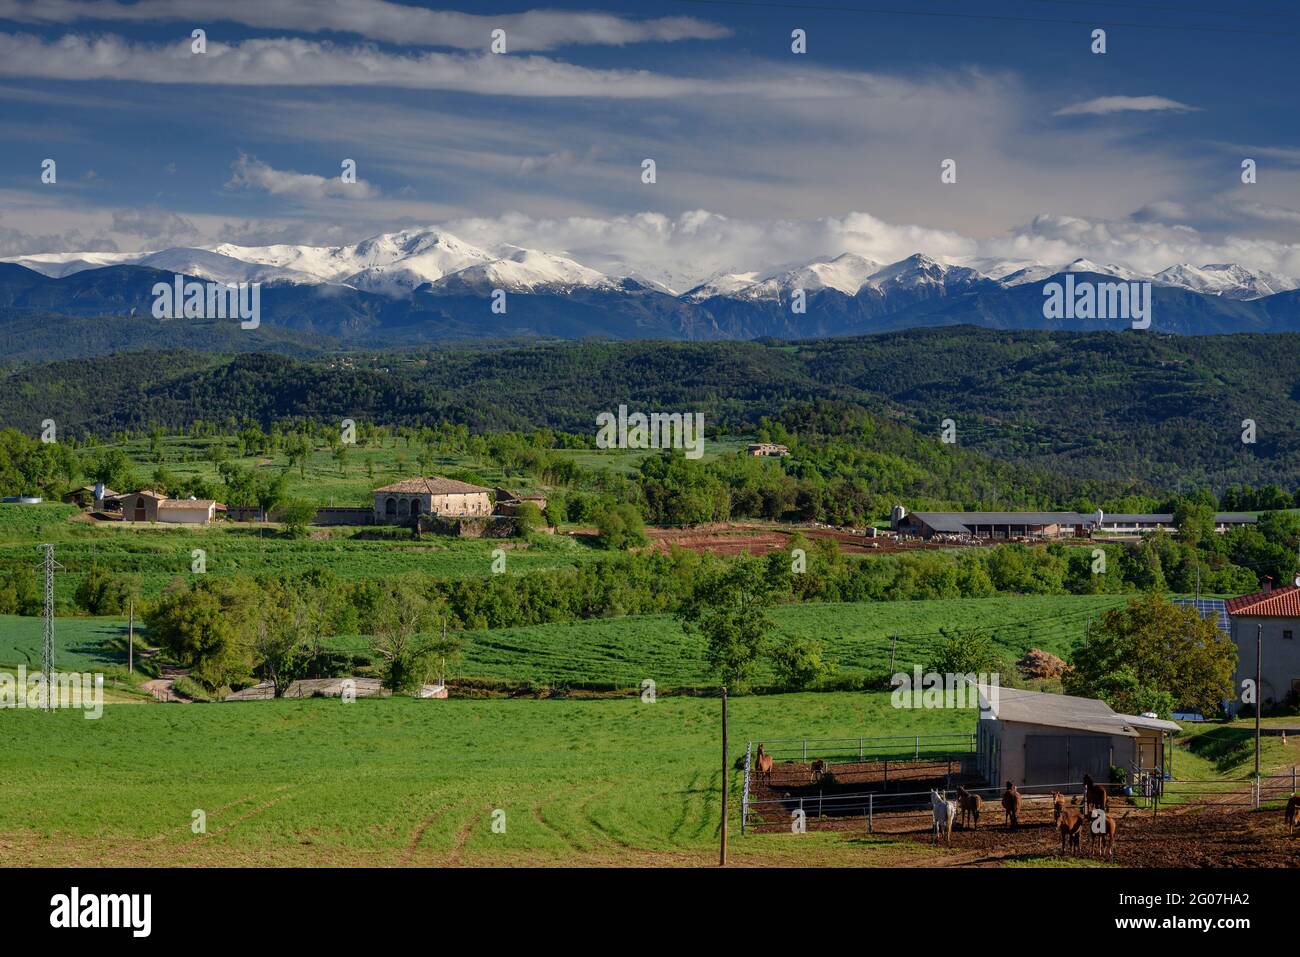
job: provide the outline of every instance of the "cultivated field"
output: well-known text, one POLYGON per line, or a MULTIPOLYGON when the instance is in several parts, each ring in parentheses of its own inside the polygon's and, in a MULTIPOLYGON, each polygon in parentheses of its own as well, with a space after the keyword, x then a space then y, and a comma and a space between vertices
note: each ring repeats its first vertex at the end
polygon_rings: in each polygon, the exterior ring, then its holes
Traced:
MULTIPOLYGON (((218 705, 109 706, 98 722, 71 712, 6 714, 0 727, 0 851, 5 864, 176 865, 711 865, 716 859, 720 765, 717 699, 663 698, 652 704, 633 699, 609 701, 426 700, 362 699, 350 705, 326 699, 218 705), (206 834, 191 830, 195 810, 206 813, 206 834)), ((784 828, 742 837, 739 832, 740 769, 745 740, 783 737, 945 733, 970 730, 974 715, 967 711, 895 711, 880 693, 761 696, 732 698, 731 859, 741 865, 800 864, 942 866, 1076 864, 1057 858, 1043 808, 1031 807, 1022 831, 1010 837, 992 812, 978 834, 956 831, 952 849, 930 848, 924 820, 870 836, 859 819, 796 836, 784 828)), ((1201 816, 1181 808, 1150 821, 1137 810, 1123 811, 1119 864, 1300 863, 1300 838, 1284 843, 1278 813, 1201 816)), ((1245 728, 1201 731, 1240 738, 1245 728)))
MULTIPOLYGON (((939 628, 985 628, 1012 661, 1031 646, 1062 655, 1081 637, 1087 619, 1124 602, 1123 595, 995 597, 982 599, 785 605, 771 609, 777 627, 788 634, 821 639, 838 665, 840 679, 883 677, 890 664, 890 636, 898 636, 895 667, 904 670, 927 663, 940 641, 939 628)), ((712 687, 701 637, 685 635, 676 619, 668 615, 649 615, 466 632, 467 648, 464 658, 453 666, 452 678, 492 683, 593 690, 638 689, 644 679, 653 679, 661 690, 712 687)), ((125 665, 126 621, 119 619, 59 619, 55 629, 60 667, 125 665)), ((0 616, 0 666, 39 662, 41 628, 39 619, 0 616)), ((362 657, 370 655, 370 639, 357 635, 329 638, 328 647, 362 657)), ((771 677, 765 670, 757 676, 760 684, 771 677)))

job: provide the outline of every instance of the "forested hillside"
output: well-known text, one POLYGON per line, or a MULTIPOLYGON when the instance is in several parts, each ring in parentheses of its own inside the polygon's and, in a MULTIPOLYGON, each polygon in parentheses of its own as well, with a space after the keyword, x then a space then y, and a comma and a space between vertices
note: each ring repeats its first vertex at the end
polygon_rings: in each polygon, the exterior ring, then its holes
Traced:
POLYGON ((1300 484, 1300 335, 1248 335, 1188 338, 1129 332, 1088 334, 992 331, 962 327, 793 343, 767 341, 714 343, 562 342, 382 353, 332 353, 300 358, 262 353, 230 355, 145 351, 15 368, 0 378, 0 424, 36 436, 41 420, 54 418, 65 436, 188 427, 196 420, 236 426, 249 419, 265 427, 293 419, 332 421, 347 417, 397 426, 418 426, 449 419, 481 432, 551 428, 594 437, 596 416, 624 404, 634 411, 703 412, 710 433, 754 434, 765 417, 774 422, 810 402, 833 400, 870 411, 873 449, 907 456, 921 468, 933 468, 915 456, 912 439, 936 444, 943 419, 955 422, 957 449, 998 460, 996 468, 1054 476, 1060 487, 1089 479, 1117 488, 1175 489, 1276 483, 1288 489, 1300 484), (1243 444, 1244 419, 1255 422, 1256 442, 1243 444))

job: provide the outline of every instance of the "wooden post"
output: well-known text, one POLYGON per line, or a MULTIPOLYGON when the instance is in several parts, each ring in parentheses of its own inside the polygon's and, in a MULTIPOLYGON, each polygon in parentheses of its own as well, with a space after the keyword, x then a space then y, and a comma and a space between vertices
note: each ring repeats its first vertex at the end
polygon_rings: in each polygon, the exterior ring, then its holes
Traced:
POLYGON ((134 605, 133 598, 130 602, 129 623, 129 649, 128 654, 129 672, 133 673, 133 647, 134 625, 134 605))
POLYGON ((722 689, 722 783, 720 857, 719 865, 724 867, 727 863, 727 853, 728 823, 727 819, 728 791, 728 765, 727 727, 728 721, 727 708, 728 700, 725 685, 722 689))
POLYGON ((874 795, 869 792, 868 817, 868 833, 874 833, 874 795))
POLYGON ((897 636, 891 636, 891 649, 890 670, 891 676, 895 671, 895 659, 897 640, 897 636))

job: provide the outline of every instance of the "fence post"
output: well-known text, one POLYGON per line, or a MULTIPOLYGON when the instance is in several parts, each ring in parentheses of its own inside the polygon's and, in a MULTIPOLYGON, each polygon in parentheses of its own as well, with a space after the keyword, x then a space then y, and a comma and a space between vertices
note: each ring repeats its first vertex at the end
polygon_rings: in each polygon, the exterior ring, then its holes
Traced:
POLYGON ((1293 795, 1297 792, 1297 766, 1293 765, 1292 774, 1292 791, 1293 795))
POLYGON ((823 793, 819 788, 818 820, 820 820, 823 816, 823 810, 822 801, 823 793))
POLYGON ((868 833, 874 833, 874 795, 870 793, 868 795, 869 800, 868 809, 868 833))
POLYGON ((858 741, 859 745, 859 760, 862 760, 863 756, 864 756, 863 739, 859 737, 858 741))
POLYGON ((742 817, 741 821, 742 831, 742 837, 746 832, 747 813, 749 800, 750 766, 752 745, 752 741, 748 742, 745 755, 744 776, 744 783, 742 799, 742 817))
POLYGON ((919 761, 919 740, 920 736, 917 734, 915 744, 915 759, 919 761))
POLYGON ((808 756, 807 745, 807 739, 803 739, 802 743, 803 751, 803 760, 806 761, 808 756))
POLYGON ((888 781, 888 760, 884 760, 884 767, 883 786, 887 791, 888 781))

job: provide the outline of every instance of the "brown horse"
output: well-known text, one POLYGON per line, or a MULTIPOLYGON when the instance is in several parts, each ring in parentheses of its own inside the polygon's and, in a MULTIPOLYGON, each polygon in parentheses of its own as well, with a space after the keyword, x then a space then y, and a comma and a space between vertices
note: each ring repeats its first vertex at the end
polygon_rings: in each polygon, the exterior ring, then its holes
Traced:
POLYGON ((1062 816, 1065 812, 1067 804, 1065 795, 1059 792, 1053 792, 1053 819, 1054 825, 1059 825, 1062 816))
POLYGON ((1084 813, 1088 813, 1092 808, 1099 808, 1104 811, 1108 810, 1108 798, 1106 790, 1103 786, 1094 783, 1090 776, 1085 773, 1082 780, 1084 788, 1084 813))
POLYGON ((1093 808, 1089 813, 1089 822, 1090 842, 1093 848, 1102 858, 1108 855, 1114 860, 1115 842, 1117 831, 1117 819, 1098 808, 1093 808), (1105 819, 1099 830, 1097 821, 1099 816, 1105 819))
POLYGON ((1294 795, 1289 798, 1285 811, 1285 821, 1288 826, 1288 836, 1294 836, 1295 829, 1300 823, 1300 795, 1294 795))
POLYGON ((1021 808, 1022 799, 1013 782, 1008 781, 1001 798, 1001 804, 1004 810, 1004 824, 1009 825, 1010 829, 1015 830, 1018 826, 1018 819, 1021 808))
POLYGON ((828 768, 827 762, 823 759, 819 758, 813 761, 810 768, 811 778, 814 782, 820 782, 827 772, 828 768))
POLYGON ((1062 800, 1056 803, 1057 814, 1056 823, 1060 840, 1060 854, 1065 855, 1067 839, 1071 850, 1079 852, 1081 833, 1085 826, 1085 822, 1083 816, 1071 807, 1067 808, 1062 800))
POLYGON ((771 781, 773 762, 771 755, 765 753, 763 744, 760 742, 757 752, 757 766, 760 779, 768 783, 771 781))
POLYGON ((957 791, 958 802, 961 814, 961 826, 965 830, 968 816, 973 820, 973 830, 978 830, 978 825, 982 801, 979 795, 970 793, 962 786, 958 786, 957 791))

